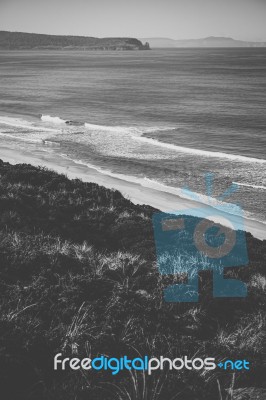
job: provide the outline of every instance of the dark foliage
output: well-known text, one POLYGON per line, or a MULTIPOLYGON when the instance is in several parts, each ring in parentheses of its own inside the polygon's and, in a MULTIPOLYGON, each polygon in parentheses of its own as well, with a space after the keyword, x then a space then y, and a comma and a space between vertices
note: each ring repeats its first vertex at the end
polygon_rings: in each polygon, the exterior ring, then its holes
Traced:
POLYGON ((149 50, 149 45, 147 42, 144 46, 138 39, 132 38, 101 38, 101 39, 93 37, 77 36, 68 36, 52 35, 16 32, 0 31, 0 49, 16 50, 35 49, 39 49, 56 50, 54 49, 83 50, 149 50))
POLYGON ((151 216, 154 211, 151 207, 134 205, 117 191, 106 189, 95 184, 69 179, 52 171, 24 164, 13 166, 0 160, 0 269, 1 301, 0 340, 1 368, 0 375, 2 398, 6 400, 89 400, 125 400, 168 400, 172 399, 197 400, 252 399, 248 393, 256 393, 262 400, 265 393, 265 334, 266 281, 264 264, 266 251, 266 243, 247 235, 250 263, 248 268, 230 271, 226 274, 239 274, 248 285, 249 296, 244 299, 213 299, 211 295, 211 276, 206 273, 201 276, 201 298, 198 304, 167 304, 162 299, 163 288, 178 278, 159 276, 156 265, 151 216), (246 358, 251 362, 252 371, 238 373, 233 381, 231 372, 213 371, 203 375, 201 371, 155 373, 143 381, 142 374, 134 376, 124 373, 114 376, 107 372, 83 374, 78 371, 53 371, 53 356, 60 351, 66 356, 84 356, 103 354, 114 356, 128 355, 134 357, 148 355, 174 358, 181 355, 224 358, 246 358), (228 389, 234 382, 234 395, 228 396, 228 389), (159 394, 158 381, 162 386, 159 394))

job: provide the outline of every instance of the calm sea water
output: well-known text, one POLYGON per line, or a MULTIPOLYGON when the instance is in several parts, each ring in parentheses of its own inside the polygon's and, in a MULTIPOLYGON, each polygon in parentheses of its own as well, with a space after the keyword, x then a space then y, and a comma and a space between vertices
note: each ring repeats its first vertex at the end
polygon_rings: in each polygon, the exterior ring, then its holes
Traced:
POLYGON ((143 52, 0 52, 0 144, 35 150, 40 148, 88 165, 110 175, 121 176, 125 179, 136 181, 146 186, 183 195, 182 188, 187 187, 200 194, 202 201, 206 201, 206 190, 204 182, 204 174, 212 171, 215 175, 212 197, 217 197, 234 182, 238 183, 240 189, 225 201, 241 203, 247 216, 262 221, 266 221, 265 201, 266 177, 266 49, 249 49, 185 49, 155 50, 143 52))

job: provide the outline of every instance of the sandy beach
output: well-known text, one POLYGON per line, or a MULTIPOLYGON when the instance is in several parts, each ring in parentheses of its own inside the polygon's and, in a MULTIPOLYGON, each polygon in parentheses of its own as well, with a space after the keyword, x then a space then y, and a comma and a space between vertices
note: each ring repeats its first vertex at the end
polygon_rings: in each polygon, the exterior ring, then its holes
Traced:
MULTIPOLYGON (((6 162, 13 164, 27 163, 36 166, 46 167, 55 171, 66 175, 71 179, 77 178, 87 182, 94 182, 107 188, 119 190, 124 196, 136 204, 146 204, 165 212, 176 212, 180 210, 185 210, 185 215, 196 215, 201 217, 208 216, 212 221, 212 215, 217 216, 217 210, 211 207, 193 200, 185 199, 173 194, 147 187, 140 184, 109 176, 87 166, 76 163, 66 158, 60 157, 53 153, 40 150, 36 150, 33 154, 24 150, 14 150, 5 145, 0 148, 0 159, 6 162)), ((266 224, 250 219, 244 218, 243 225, 241 219, 241 227, 238 228, 250 233, 255 237, 261 240, 266 239, 266 224)), ((223 225, 232 226, 238 226, 238 217, 221 212, 219 214, 223 225)))

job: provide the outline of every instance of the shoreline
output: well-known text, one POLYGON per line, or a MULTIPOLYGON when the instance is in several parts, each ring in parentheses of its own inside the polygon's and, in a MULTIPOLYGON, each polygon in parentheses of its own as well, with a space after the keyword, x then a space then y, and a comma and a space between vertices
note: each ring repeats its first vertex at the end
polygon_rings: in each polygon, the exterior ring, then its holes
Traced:
MULTIPOLYGON (((71 160, 46 151, 41 149, 35 150, 33 154, 25 150, 19 150, 10 148, 5 144, 0 151, 0 159, 11 164, 19 164, 24 163, 36 166, 46 167, 59 173, 67 175, 68 178, 73 179, 77 178, 87 182, 92 182, 110 189, 114 189, 120 191, 122 195, 130 200, 135 204, 148 205, 164 212, 170 212, 186 210, 185 215, 196 215, 189 212, 188 209, 197 209, 197 216, 206 217, 212 219, 211 215, 217 215, 217 210, 212 207, 194 200, 185 199, 177 195, 147 187, 142 186, 141 184, 124 180, 117 177, 111 177, 85 165, 78 164, 71 160)), ((243 217, 244 225, 238 228, 240 229, 249 232, 256 238, 262 240, 266 240, 266 224, 250 219, 243 217)), ((228 219, 234 226, 238 226, 239 220, 237 216, 230 214, 228 219)), ((223 221, 227 218, 228 214, 223 212, 218 212, 223 221)), ((223 225, 231 226, 225 222, 223 225)))

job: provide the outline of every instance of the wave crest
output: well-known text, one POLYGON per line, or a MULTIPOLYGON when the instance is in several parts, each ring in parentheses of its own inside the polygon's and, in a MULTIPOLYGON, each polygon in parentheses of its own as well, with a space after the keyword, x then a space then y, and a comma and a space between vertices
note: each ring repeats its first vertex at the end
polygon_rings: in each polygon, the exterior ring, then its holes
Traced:
POLYGON ((53 117, 49 115, 41 115, 41 119, 42 121, 56 124, 62 124, 68 122, 64 120, 59 117, 53 117))
POLYGON ((236 182, 232 182, 235 184, 239 186, 247 187, 251 188, 256 189, 266 190, 266 187, 261 185, 256 185, 244 183, 236 182))
POLYGON ((201 156, 218 158, 227 159, 231 161, 236 161, 250 163, 255 163, 266 164, 266 160, 262 159, 232 154, 220 152, 210 151, 180 146, 164 142, 151 138, 141 136, 134 139, 153 145, 162 147, 167 149, 189 154, 192 155, 197 155, 201 156))

